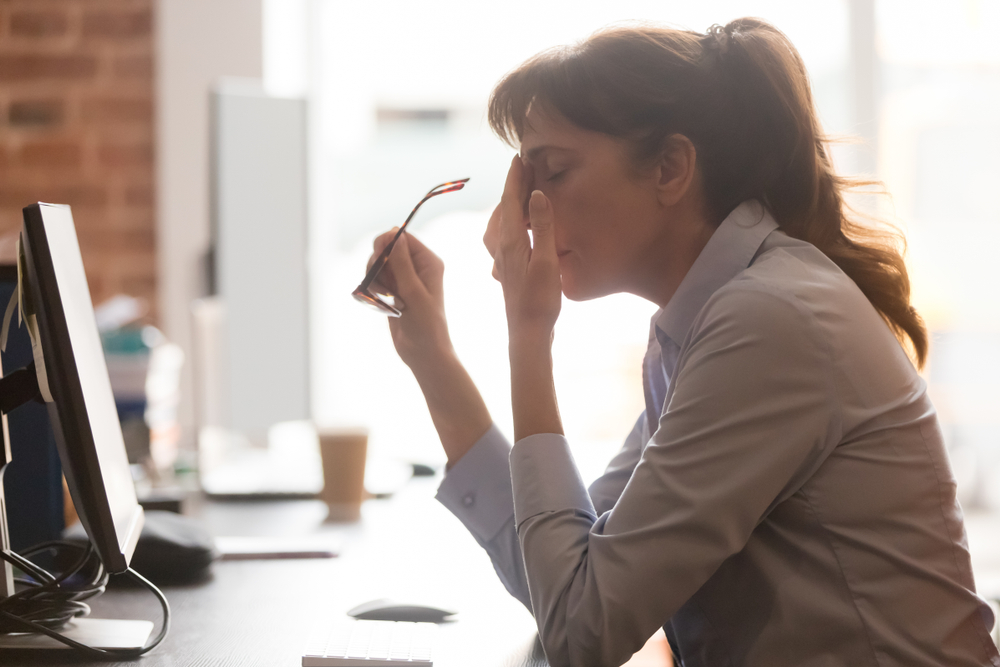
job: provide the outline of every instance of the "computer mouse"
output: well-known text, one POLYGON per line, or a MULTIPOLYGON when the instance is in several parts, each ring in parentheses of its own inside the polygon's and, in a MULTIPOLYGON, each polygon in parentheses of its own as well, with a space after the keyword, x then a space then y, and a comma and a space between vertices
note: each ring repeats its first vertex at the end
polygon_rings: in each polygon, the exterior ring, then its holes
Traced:
MULTIPOLYGON (((180 583, 197 581, 206 576, 210 565, 221 556, 212 535, 201 523, 189 517, 161 510, 150 510, 145 512, 145 521, 130 564, 135 570, 155 583, 180 583)), ((63 531, 65 540, 85 545, 89 539, 82 525, 78 523, 63 531)))
POLYGON ((411 464, 413 477, 420 477, 433 476, 437 474, 437 470, 435 467, 428 464, 413 462, 411 464))
POLYGON ((435 607, 397 602, 389 599, 377 599, 358 605, 346 613, 350 616, 362 620, 378 620, 404 622, 422 622, 441 623, 448 617, 454 615, 458 612, 435 607))

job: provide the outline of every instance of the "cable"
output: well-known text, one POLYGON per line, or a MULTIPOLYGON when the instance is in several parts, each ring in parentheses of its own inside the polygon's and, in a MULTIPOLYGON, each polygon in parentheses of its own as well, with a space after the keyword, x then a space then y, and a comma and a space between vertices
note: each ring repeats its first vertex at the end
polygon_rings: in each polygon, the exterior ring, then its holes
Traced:
MULTIPOLYGON (((75 617, 86 615, 91 610, 83 601, 102 594, 109 578, 91 545, 84 546, 68 543, 49 542, 35 546, 24 553, 26 557, 52 551, 58 557, 61 550, 70 550, 82 554, 75 564, 56 577, 21 555, 11 552, 3 552, 0 556, 34 578, 18 578, 16 582, 22 586, 21 590, 0 602, 0 609, 21 618, 54 629, 60 628, 75 617), (74 576, 80 581, 69 581, 74 576), (84 571, 89 565, 89 572, 84 571)), ((8 631, 4 623, 0 621, 0 631, 8 631)))
POLYGON ((113 660, 137 657, 149 652, 163 641, 169 629, 170 621, 169 603, 159 589, 130 567, 125 573, 129 578, 150 590, 160 603, 163 615, 162 625, 158 634, 143 647, 132 649, 103 649, 89 646, 61 635, 58 631, 74 618, 89 615, 90 609, 84 601, 103 593, 109 580, 109 576, 92 545, 83 546, 75 543, 57 541, 40 544, 19 555, 11 551, 0 551, 0 558, 14 565, 31 578, 19 577, 16 581, 23 589, 0 601, 0 634, 23 632, 40 633, 92 657, 113 660), (54 575, 26 558, 48 551, 56 554, 67 549, 83 553, 73 565, 58 575, 54 575))

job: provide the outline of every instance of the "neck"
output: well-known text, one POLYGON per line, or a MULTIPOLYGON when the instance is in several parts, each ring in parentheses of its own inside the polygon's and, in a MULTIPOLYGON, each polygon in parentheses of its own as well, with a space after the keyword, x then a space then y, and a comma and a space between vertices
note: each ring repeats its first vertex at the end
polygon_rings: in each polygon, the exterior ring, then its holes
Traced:
POLYGON ((679 206, 674 210, 665 211, 663 223, 664 233, 658 242, 651 244, 642 264, 639 283, 629 292, 655 303, 662 309, 673 297, 681 283, 716 230, 717 225, 712 224, 701 206, 679 206))

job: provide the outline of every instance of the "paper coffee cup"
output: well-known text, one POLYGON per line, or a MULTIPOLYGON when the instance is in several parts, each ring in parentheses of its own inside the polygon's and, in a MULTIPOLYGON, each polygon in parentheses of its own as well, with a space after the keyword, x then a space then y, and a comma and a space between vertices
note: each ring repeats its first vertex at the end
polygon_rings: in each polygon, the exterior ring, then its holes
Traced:
POLYGON ((327 521, 355 521, 359 519, 361 504, 365 494, 364 483, 368 436, 367 428, 317 428, 324 478, 324 486, 320 496, 328 507, 327 521))

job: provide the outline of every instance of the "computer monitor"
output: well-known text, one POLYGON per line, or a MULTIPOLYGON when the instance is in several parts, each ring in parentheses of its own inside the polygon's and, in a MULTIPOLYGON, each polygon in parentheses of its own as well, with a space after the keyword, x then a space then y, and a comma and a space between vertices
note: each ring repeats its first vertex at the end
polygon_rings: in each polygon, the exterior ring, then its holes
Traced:
MULTIPOLYGON (((35 310, 38 337, 41 348, 49 396, 45 396, 66 479, 75 508, 106 569, 113 573, 126 572, 143 524, 143 510, 137 500, 93 308, 70 207, 39 203, 24 208, 24 231, 21 238, 24 257, 22 294, 29 299, 35 310)), ((40 370, 36 352, 36 373, 40 370)))
MULTIPOLYGON (((32 338, 34 373, 21 371, 2 379, 4 411, 37 393, 46 402, 66 480, 78 515, 106 570, 112 573, 126 572, 143 526, 144 514, 136 496, 70 207, 39 202, 23 209, 24 224, 18 261, 20 307, 32 338)), ((142 623, 138 640, 96 645, 110 648, 141 647, 153 624, 145 621, 113 621, 109 623, 142 623)), ((11 640, 8 634, 0 644, 9 646, 11 640)), ((28 648, 31 642, 16 638, 28 648)), ((166 612, 166 601, 157 592, 166 612)))

